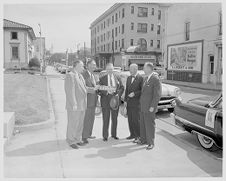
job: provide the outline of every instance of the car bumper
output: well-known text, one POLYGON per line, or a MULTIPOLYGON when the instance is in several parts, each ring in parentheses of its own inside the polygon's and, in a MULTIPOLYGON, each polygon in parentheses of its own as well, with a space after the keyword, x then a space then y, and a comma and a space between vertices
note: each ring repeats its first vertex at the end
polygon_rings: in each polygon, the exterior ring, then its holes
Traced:
POLYGON ((160 100, 158 105, 158 109, 163 109, 174 108, 175 107, 175 103, 174 105, 173 102, 175 99, 171 99, 169 100, 160 100))

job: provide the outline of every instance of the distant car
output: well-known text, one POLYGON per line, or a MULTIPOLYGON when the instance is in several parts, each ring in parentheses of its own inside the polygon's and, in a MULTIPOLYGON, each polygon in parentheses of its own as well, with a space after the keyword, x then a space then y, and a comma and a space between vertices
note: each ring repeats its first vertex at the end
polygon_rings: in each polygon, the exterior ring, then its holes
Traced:
POLYGON ((218 96, 214 97, 202 97, 191 100, 183 104, 180 100, 176 100, 176 106, 174 111, 171 115, 174 119, 176 125, 180 128, 196 135, 198 140, 202 147, 210 151, 215 151, 220 148, 221 150, 223 146, 223 140, 222 133, 223 127, 222 104, 222 92, 218 96))
MULTIPOLYGON (((167 84, 161 83, 162 87, 162 93, 158 106, 158 110, 168 109, 169 112, 173 112, 174 110, 175 104, 175 100, 176 98, 181 99, 180 94, 181 96, 181 91, 178 87, 167 84)), ((121 77, 122 82, 124 86, 125 88, 126 86, 126 82, 127 78, 130 74, 129 71, 124 71, 114 70, 114 73, 119 76, 121 77)), ((106 74, 106 70, 105 70, 101 72, 100 71, 99 77, 101 77, 106 74)), ((142 76, 144 76, 144 72, 142 71, 138 71, 138 73, 142 76)), ((123 100, 124 98, 124 93, 122 96, 123 100)), ((157 72, 156 74, 158 74, 157 72)))

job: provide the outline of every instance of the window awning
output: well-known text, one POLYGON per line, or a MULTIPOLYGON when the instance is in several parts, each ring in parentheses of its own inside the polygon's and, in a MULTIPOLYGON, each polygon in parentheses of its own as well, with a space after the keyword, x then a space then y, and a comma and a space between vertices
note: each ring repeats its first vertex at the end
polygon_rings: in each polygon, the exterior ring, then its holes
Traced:
POLYGON ((126 52, 136 52, 138 50, 139 46, 139 45, 135 46, 131 46, 127 48, 126 52))

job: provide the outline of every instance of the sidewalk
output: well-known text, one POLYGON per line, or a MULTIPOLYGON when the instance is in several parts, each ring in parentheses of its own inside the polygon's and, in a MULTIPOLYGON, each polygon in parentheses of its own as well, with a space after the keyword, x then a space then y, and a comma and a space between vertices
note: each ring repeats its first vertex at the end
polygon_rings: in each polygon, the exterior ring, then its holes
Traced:
POLYGON ((206 83, 201 83, 185 82, 181 81, 169 80, 163 79, 162 82, 168 84, 179 86, 183 86, 188 87, 201 89, 206 90, 217 91, 221 91, 222 89, 222 84, 216 84, 216 85, 208 83, 204 84, 206 83))

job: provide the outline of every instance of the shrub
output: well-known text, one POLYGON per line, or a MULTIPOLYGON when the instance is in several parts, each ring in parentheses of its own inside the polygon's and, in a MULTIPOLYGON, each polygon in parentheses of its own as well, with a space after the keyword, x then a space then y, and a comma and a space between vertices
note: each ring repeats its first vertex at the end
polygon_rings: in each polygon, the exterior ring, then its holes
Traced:
POLYGON ((35 58, 31 58, 29 62, 29 67, 40 67, 40 63, 38 59, 39 58, 33 57, 35 58))

